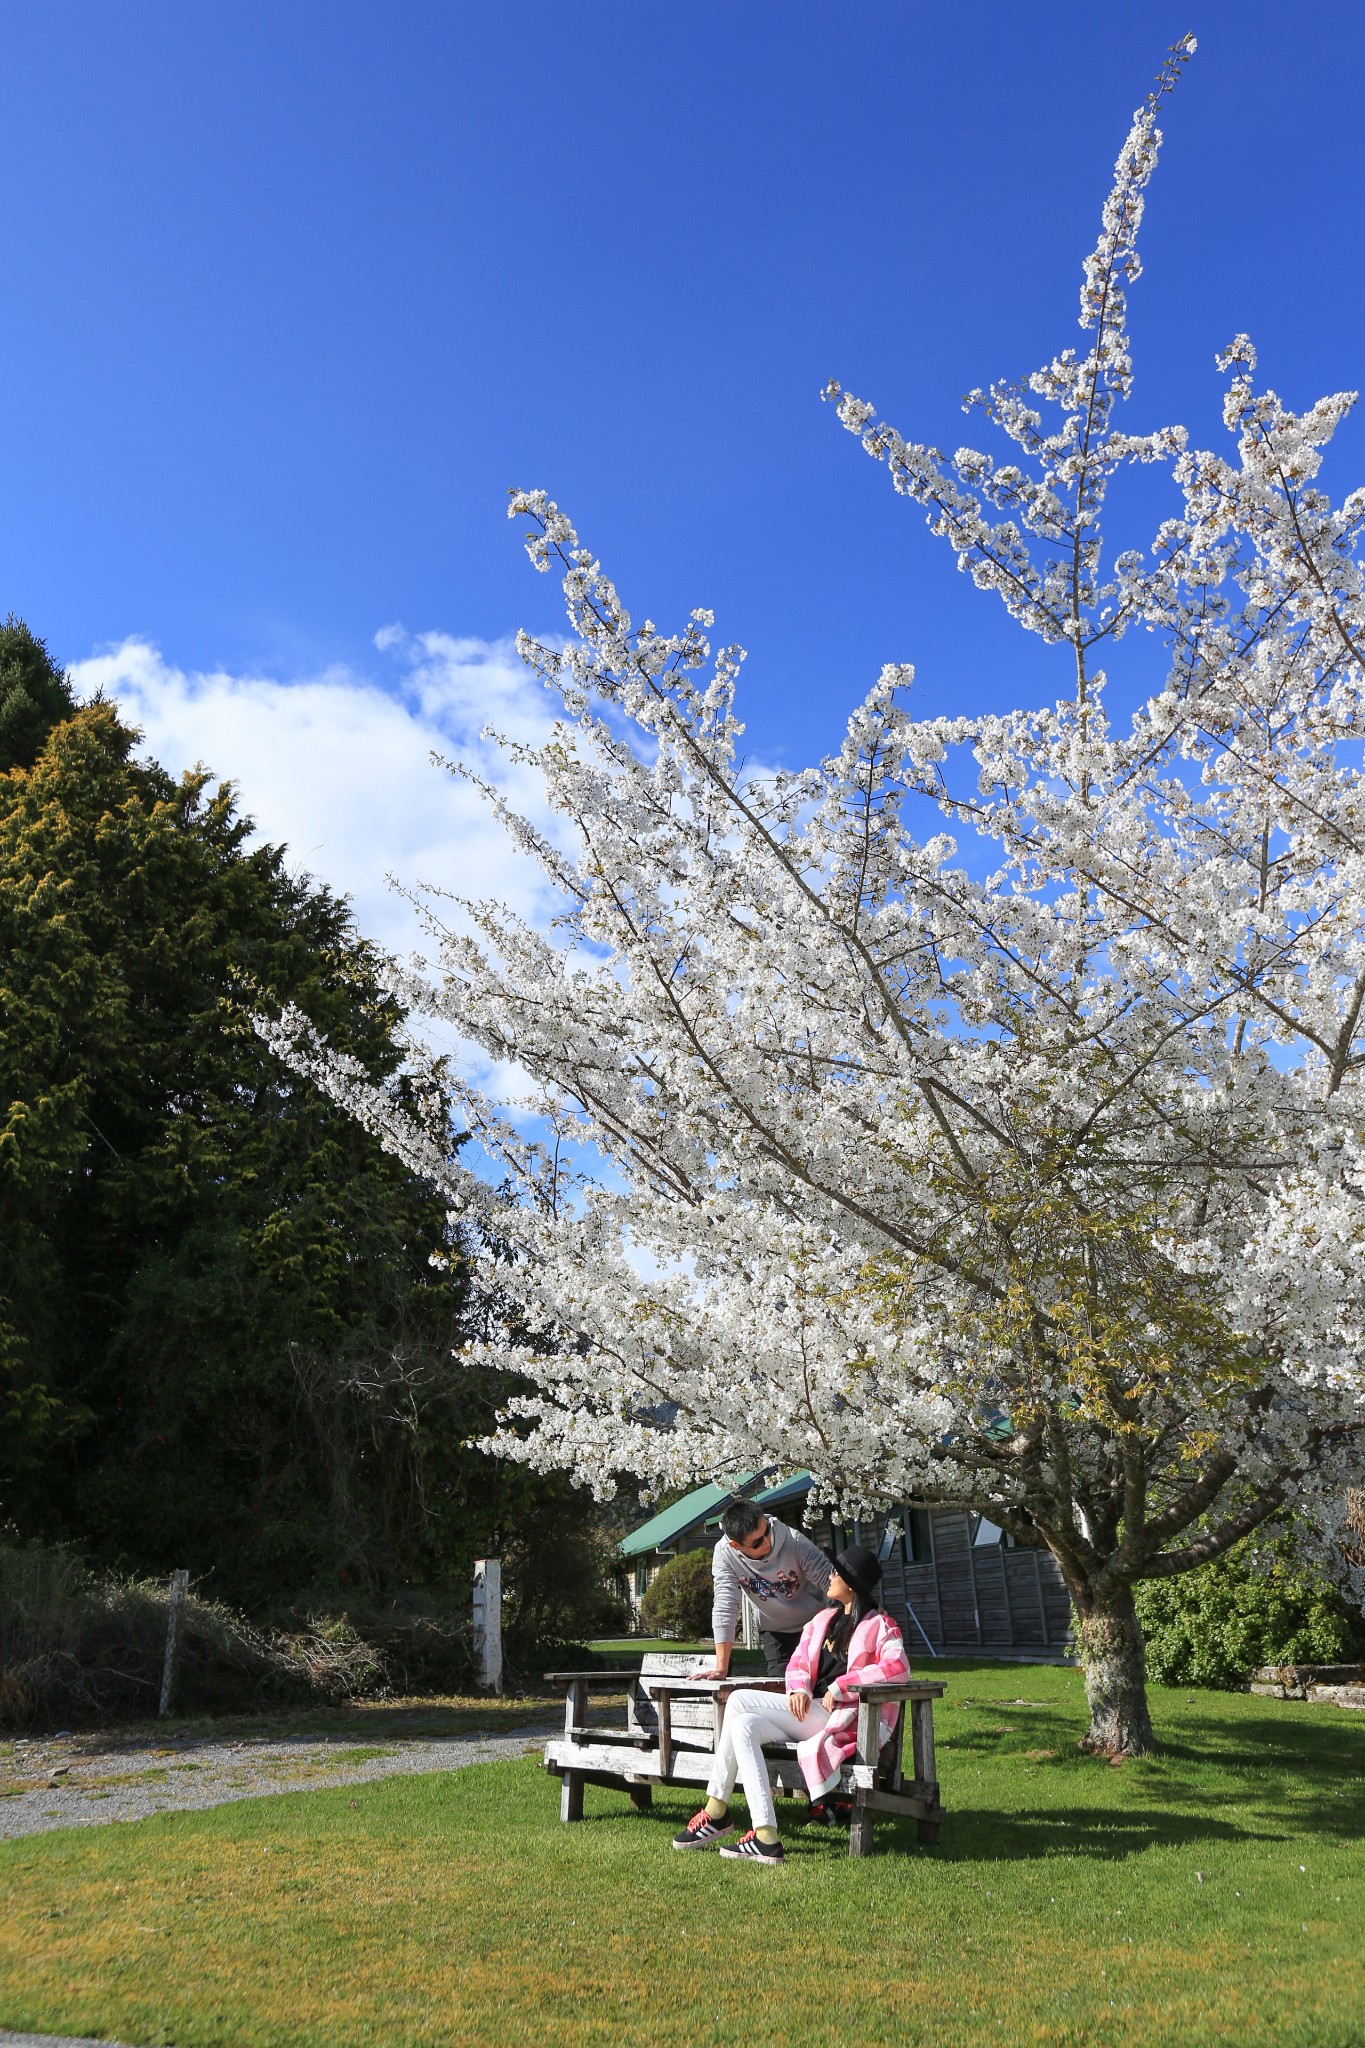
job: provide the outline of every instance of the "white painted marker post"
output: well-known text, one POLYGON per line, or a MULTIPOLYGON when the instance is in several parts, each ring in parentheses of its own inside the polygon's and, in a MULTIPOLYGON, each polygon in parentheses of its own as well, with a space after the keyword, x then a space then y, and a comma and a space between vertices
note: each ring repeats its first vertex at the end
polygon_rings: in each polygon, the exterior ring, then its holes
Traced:
POLYGON ((474 1566, 473 1629, 475 1650, 480 1662, 480 1682, 483 1688, 497 1694, 502 1692, 501 1559, 477 1559, 474 1566))
POLYGON ((167 1717, 170 1711, 181 1622, 188 1588, 189 1570, 176 1570, 171 1575, 167 1631, 159 1709, 159 1717, 167 1717))

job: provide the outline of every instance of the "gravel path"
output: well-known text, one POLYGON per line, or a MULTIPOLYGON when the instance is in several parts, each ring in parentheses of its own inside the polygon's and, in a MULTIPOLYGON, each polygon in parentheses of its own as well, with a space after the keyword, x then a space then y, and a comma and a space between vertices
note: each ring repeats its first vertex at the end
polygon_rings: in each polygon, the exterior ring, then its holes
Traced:
POLYGON ((114 2043, 106 2040, 21 2033, 0 2030, 0 2048, 123 2048, 123 2044, 114 2043))
POLYGON ((261 1736, 234 1741, 160 1737, 47 1738, 9 1745, 0 1767, 0 1840, 59 1828, 141 1819, 158 1812, 192 1810, 264 1795, 364 1783, 392 1775, 449 1770, 528 1753, 554 1731, 548 1723, 529 1723, 510 1732, 492 1728, 443 1737, 377 1734, 367 1742, 353 1734, 261 1736))

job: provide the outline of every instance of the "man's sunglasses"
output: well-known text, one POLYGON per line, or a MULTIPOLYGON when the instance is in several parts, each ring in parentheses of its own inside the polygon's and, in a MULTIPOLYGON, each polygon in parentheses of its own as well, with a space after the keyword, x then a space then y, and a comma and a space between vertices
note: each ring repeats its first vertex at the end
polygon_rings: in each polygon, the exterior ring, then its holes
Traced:
POLYGON ((734 1546, 746 1556, 759 1557, 770 1547, 772 1537, 771 1524, 765 1523, 761 1532, 754 1532, 734 1546), (757 1548, 750 1548, 752 1542, 757 1542, 757 1548))

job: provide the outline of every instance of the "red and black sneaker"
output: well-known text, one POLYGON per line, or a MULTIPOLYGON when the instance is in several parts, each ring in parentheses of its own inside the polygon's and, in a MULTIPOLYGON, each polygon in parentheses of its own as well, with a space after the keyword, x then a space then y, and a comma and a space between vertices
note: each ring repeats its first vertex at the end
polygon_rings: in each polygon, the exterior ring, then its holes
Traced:
POLYGON ((733 1845, 721 1848, 720 1854, 723 1858, 746 1860, 768 1864, 781 1864, 785 1859, 781 1840, 768 1844, 760 1840, 754 1830, 750 1830, 733 1845))
POLYGON ((673 1838, 672 1847, 678 1850, 701 1849, 710 1848, 734 1831, 732 1822, 727 1818, 713 1821, 704 1806, 692 1818, 682 1832, 673 1838))

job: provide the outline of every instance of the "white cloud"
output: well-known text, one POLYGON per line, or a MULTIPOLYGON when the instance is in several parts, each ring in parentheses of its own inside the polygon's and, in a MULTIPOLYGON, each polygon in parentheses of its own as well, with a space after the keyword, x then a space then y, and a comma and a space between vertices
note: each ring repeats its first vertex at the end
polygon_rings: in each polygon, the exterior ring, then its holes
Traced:
POLYGON ((385 684, 343 668, 297 680, 180 670, 146 642, 136 639, 73 666, 71 676, 81 696, 102 690, 145 735, 145 750, 176 774, 199 763, 238 786, 241 805, 264 839, 287 844, 291 869, 312 874, 351 898, 360 930, 400 956, 424 948, 419 924, 408 903, 385 884, 390 873, 409 886, 422 880, 471 896, 495 896, 537 923, 549 907, 539 870, 513 850, 474 789, 431 763, 433 749, 495 780, 517 806, 546 826, 538 782, 510 767, 481 733, 489 721, 518 740, 537 740, 548 732, 552 706, 542 686, 520 663, 511 644, 432 634, 409 636, 400 625, 384 625, 374 638, 389 674, 385 684))

